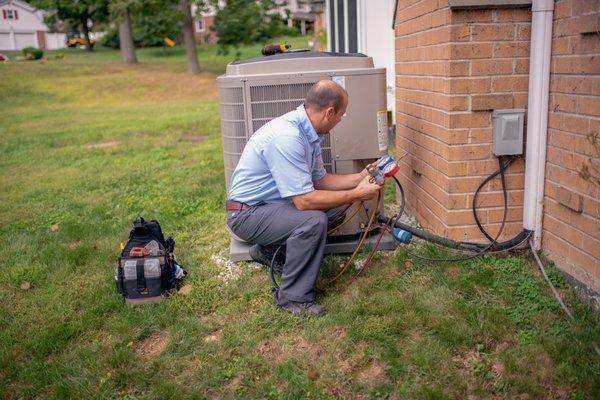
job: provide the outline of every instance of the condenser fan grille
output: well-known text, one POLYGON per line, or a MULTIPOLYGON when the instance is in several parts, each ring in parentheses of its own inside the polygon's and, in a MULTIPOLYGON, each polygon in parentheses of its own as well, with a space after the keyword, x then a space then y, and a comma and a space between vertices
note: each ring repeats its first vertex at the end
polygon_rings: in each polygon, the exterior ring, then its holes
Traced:
MULTIPOLYGON (((304 102, 307 93, 314 82, 306 83, 282 84, 270 85, 250 86, 250 98, 252 129, 252 134, 270 120, 295 109, 304 102)), ((332 171, 332 165, 331 146, 328 134, 321 143, 322 149, 322 154, 326 170, 331 173, 332 171)))

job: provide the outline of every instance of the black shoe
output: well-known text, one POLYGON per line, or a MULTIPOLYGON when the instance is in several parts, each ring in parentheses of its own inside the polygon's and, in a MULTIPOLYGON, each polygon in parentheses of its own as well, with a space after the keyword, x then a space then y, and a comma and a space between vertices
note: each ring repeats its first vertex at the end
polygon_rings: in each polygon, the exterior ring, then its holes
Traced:
MULTIPOLYGON (((269 246, 275 248, 271 249, 257 244, 250 247, 249 252, 250 257, 255 261, 270 268, 277 246, 269 246)), ((285 246, 282 246, 276 254, 273 267, 276 273, 281 274, 283 267, 285 263, 285 246)))
POLYGON ((300 302, 288 301, 283 304, 279 304, 278 289, 274 288, 272 290, 273 299, 276 305, 281 308, 294 314, 299 315, 297 314, 318 315, 316 316, 324 315, 326 312, 325 308, 313 301, 305 302, 300 302))
POLYGON ((320 316, 325 314, 326 312, 325 308, 319 304, 313 301, 309 302, 298 302, 288 301, 283 305, 279 305, 281 308, 294 314, 303 314, 320 316))

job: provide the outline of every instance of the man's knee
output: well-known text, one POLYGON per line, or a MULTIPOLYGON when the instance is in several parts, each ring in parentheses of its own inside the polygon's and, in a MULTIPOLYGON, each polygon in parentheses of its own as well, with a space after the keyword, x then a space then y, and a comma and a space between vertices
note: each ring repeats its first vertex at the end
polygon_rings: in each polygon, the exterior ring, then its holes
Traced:
POLYGON ((311 231, 318 232, 326 233, 328 224, 328 218, 325 212, 317 210, 313 210, 309 211, 303 211, 310 214, 306 221, 306 225, 311 231))

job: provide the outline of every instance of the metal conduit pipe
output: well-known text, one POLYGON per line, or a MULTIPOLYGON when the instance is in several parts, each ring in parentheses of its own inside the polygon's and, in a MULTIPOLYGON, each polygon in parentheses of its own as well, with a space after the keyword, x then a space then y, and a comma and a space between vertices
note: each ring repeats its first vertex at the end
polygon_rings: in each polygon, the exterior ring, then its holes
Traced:
POLYGON ((541 246, 542 214, 543 208, 546 155, 550 67, 554 0, 533 0, 532 9, 531 43, 530 56, 529 83, 527 121, 525 181, 524 191, 523 224, 524 229, 534 231, 534 250, 539 250, 541 246))

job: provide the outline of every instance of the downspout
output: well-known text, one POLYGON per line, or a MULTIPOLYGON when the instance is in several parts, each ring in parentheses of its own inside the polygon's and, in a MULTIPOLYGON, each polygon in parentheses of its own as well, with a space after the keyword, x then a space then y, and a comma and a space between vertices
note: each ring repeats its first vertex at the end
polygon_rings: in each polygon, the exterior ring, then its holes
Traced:
POLYGON ((532 9, 531 41, 529 79, 525 171, 523 218, 523 228, 534 231, 534 246, 536 250, 540 250, 541 244, 546 156, 550 69, 554 0, 533 0, 532 9))

